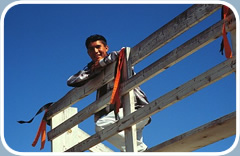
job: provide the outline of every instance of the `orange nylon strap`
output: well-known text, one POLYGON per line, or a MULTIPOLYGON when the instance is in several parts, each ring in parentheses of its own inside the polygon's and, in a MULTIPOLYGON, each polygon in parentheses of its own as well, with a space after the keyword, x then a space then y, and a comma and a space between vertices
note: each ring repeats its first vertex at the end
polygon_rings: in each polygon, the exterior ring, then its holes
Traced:
POLYGON ((125 61, 125 48, 122 48, 119 54, 118 60, 117 71, 115 78, 114 85, 111 98, 110 100, 110 104, 115 104, 115 108, 114 113, 115 111, 115 118, 116 116, 119 111, 119 109, 121 105, 120 97, 119 92, 120 87, 119 83, 120 84, 121 75, 124 59, 125 61))
MULTIPOLYGON (((41 123, 35 138, 32 144, 33 147, 35 147, 37 143, 40 136, 41 134, 41 146, 40 150, 42 150, 44 147, 46 139, 46 126, 47 122, 43 119, 42 119, 41 123)), ((45 117, 46 112, 46 110, 44 115, 45 117)))
MULTIPOLYGON (((225 22, 224 22, 222 30, 223 40, 224 47, 225 53, 226 58, 232 58, 232 51, 227 37, 225 25, 225 22)), ((225 20, 227 16, 230 9, 226 6, 223 6, 223 19, 225 20)))

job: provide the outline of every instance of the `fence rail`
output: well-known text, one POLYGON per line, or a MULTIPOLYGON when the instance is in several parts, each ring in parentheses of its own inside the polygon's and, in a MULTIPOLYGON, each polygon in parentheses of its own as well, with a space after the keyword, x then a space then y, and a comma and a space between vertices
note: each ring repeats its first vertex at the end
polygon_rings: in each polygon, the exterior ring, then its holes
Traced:
MULTIPOLYGON (((206 5, 202 4, 203 5, 194 5, 178 16, 161 28, 144 40, 132 48, 130 56, 130 59, 133 65, 140 61, 135 61, 140 60, 146 57, 158 49, 154 48, 154 50, 144 48, 149 45, 152 47, 161 47, 181 34, 202 20, 206 18, 216 11, 216 10, 221 8, 221 5, 214 5, 210 4, 206 5), (174 27, 174 32, 172 32, 172 27, 174 27), (150 40, 150 43, 146 42, 150 40)), ((46 114, 47 119, 49 119, 64 109, 72 105, 78 101, 96 90, 105 84, 111 81, 114 77, 114 72, 110 69, 114 68, 114 65, 110 65, 98 76, 88 83, 83 86, 72 90, 60 100, 56 102, 56 104, 51 107, 46 114)))
POLYGON ((200 148, 218 141, 222 139, 224 139, 233 135, 236 133, 236 113, 234 112, 229 114, 228 114, 216 120, 210 122, 204 125, 187 132, 169 140, 149 149, 145 152, 190 152, 196 150, 200 148), (223 130, 228 129, 227 132, 223 130))
MULTIPOLYGON (((63 151, 69 152, 84 151, 95 147, 106 148, 106 151, 111 151, 99 143, 121 131, 129 132, 128 137, 127 151, 135 151, 136 148, 133 141, 137 138, 134 135, 134 125, 138 122, 174 104, 180 100, 221 79, 236 71, 236 58, 234 57, 225 61, 203 73, 182 85, 151 102, 150 104, 136 111, 125 112, 126 116, 112 125, 93 135, 85 137, 81 142, 77 141, 74 145, 63 151)), ((222 35, 222 26, 224 22, 228 32, 234 32, 236 28, 236 24, 234 15, 230 15, 226 20, 221 20, 181 45, 133 76, 129 74, 125 76, 125 80, 121 85, 121 95, 126 98, 126 104, 131 98, 130 91, 149 80, 153 77, 167 69, 216 39, 222 35)), ((128 48, 129 54, 127 60, 128 68, 136 64, 166 44, 221 8, 221 5, 208 4, 208 5, 200 4, 202 5, 194 5, 172 20, 138 44, 132 48, 128 48)), ((151 148, 147 151, 181 151, 181 142, 185 142, 184 146, 189 146, 184 151, 191 151, 222 139, 222 137, 228 137, 236 133, 236 115, 234 111, 233 113, 196 129, 181 135, 166 142, 151 148), (200 136, 204 138, 211 128, 219 132, 223 128, 230 128, 229 133, 225 133, 223 136, 214 136, 213 141, 206 141, 207 139, 201 139, 204 141, 191 145, 194 140, 193 138, 200 136), (215 125, 220 122, 223 126, 215 125), (229 126, 224 126, 224 123, 229 126)), ((62 98, 49 108, 48 112, 46 113, 47 119, 54 119, 58 114, 101 87, 114 79, 114 70, 116 63, 114 62, 106 67, 100 74, 81 87, 74 88, 70 91, 62 98)), ((65 120, 52 127, 52 130, 48 134, 48 139, 53 141, 75 127, 80 123, 109 104, 111 91, 106 94, 83 109, 70 115, 65 120)), ((233 39, 236 44, 236 35, 233 39)), ((131 107, 131 104, 125 107, 131 107)), ((91 151, 99 151, 94 149, 91 151)), ((82 134, 84 132, 78 132, 82 134)))

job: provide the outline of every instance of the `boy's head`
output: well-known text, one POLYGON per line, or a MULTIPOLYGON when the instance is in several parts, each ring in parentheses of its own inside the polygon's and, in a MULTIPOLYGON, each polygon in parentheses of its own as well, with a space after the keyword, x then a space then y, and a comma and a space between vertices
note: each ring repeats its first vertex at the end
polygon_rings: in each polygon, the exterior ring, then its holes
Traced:
POLYGON ((93 35, 87 38, 85 43, 87 50, 88 54, 91 58, 93 62, 94 62, 98 61, 107 56, 107 52, 109 48, 107 44, 107 42, 105 38, 106 37, 104 37, 100 35, 93 35))

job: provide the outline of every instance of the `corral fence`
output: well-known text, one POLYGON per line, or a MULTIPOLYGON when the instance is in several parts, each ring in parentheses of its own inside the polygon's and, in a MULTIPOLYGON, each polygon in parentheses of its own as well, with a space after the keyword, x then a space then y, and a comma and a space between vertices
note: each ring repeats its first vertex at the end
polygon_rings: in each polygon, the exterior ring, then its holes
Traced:
MULTIPOLYGON (((229 15, 226 20, 221 20, 178 47, 156 61, 139 72, 135 75, 131 75, 130 68, 157 50, 218 10, 223 6, 216 4, 196 4, 189 8, 132 48, 126 48, 126 56, 124 80, 120 85, 121 89, 122 103, 124 103, 124 118, 119 120, 115 123, 99 132, 91 136, 79 128, 78 124, 82 122, 98 111, 109 105, 111 91, 106 94, 83 109, 79 111, 71 106, 77 102, 95 91, 104 85, 114 80, 114 71, 116 63, 110 64, 98 75, 83 86, 72 89, 63 97, 50 107, 46 114, 47 119, 51 121, 51 131, 48 132, 48 138, 52 143, 52 152, 80 152, 88 150, 94 152, 113 152, 110 148, 103 144, 101 142, 121 131, 125 130, 126 140, 126 151, 136 152, 136 129, 135 124, 142 120, 151 116, 187 97, 203 88, 208 86, 217 81, 235 72, 236 70, 236 23, 234 15, 229 15), (219 64, 173 90, 158 98, 145 107, 135 111, 132 102, 132 90, 190 55, 194 53, 211 42, 222 36, 222 28, 225 22, 227 31, 231 33, 231 37, 233 57, 219 64)), ((162 143, 154 147, 150 147, 147 152, 162 152, 171 151, 169 152, 193 151, 205 146, 236 134, 236 112, 233 112, 220 118, 210 122, 162 143)))

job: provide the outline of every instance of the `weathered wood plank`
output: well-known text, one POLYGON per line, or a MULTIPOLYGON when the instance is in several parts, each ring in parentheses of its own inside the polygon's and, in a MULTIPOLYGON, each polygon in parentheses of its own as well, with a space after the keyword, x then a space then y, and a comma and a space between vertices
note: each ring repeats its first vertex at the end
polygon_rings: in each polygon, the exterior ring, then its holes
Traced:
MULTIPOLYGON (((74 127, 70 129, 58 137, 52 140, 52 152, 63 152, 69 148, 80 142, 85 139, 89 137, 91 135, 89 135, 85 132, 82 130, 77 127, 79 126, 74 126, 74 127)), ((52 118, 51 122, 52 128, 56 127, 56 126, 65 121, 73 115, 77 113, 77 108, 74 108, 70 107, 66 109, 52 118)), ((94 152, 113 152, 112 150, 103 144, 101 143, 97 144, 97 145, 90 148, 89 151, 94 152)))
POLYGON ((231 36, 232 50, 233 56, 236 56, 236 29, 235 29, 231 31, 230 30, 231 36))
MULTIPOLYGON (((153 77, 162 72, 173 65, 195 52, 202 47, 208 44, 214 40, 221 36, 222 25, 224 21, 219 21, 219 22, 197 35, 193 38, 183 44, 158 60, 127 80, 127 81, 121 84, 121 95, 125 94, 136 87, 142 84, 153 77)), ((69 129, 74 126, 78 124, 107 105, 110 99, 111 92, 107 93, 109 94, 103 96, 99 101, 96 101, 85 108, 77 114, 64 123, 55 128, 48 133, 49 140, 51 140, 69 129)), ((234 21, 229 26, 227 23, 227 31, 235 29, 236 25, 234 21)), ((233 18, 230 15, 229 18, 233 18)))
MULTIPOLYGON (((221 20, 215 24, 205 30, 186 42, 170 52, 153 63, 141 71, 139 72, 127 81, 122 83, 121 86, 122 90, 122 95, 137 87, 163 71, 174 65, 185 58, 211 42, 215 40, 222 35, 222 27, 224 20, 221 20)), ((233 30, 236 29, 236 25, 235 20, 232 20, 232 23, 226 23, 227 28, 226 28, 228 32, 233 30)), ((228 19, 232 19, 233 15, 229 16, 228 15, 228 19)))
POLYGON ((95 91, 102 86, 114 79, 114 71, 116 62, 113 63, 105 68, 101 73, 91 80, 89 81, 84 85, 80 87, 77 87, 68 92, 66 95, 59 100, 53 105, 52 105, 46 113, 46 117, 48 120, 52 118, 55 115, 66 108, 69 107, 83 98, 95 91))
MULTIPOLYGON (((105 145, 101 143, 98 144, 90 148, 89 147, 89 151, 94 152, 114 152, 114 151, 110 149, 110 148, 105 145)), ((88 138, 89 137, 91 136, 84 131, 79 128, 78 127, 78 132, 77 132, 80 139, 78 139, 78 143, 88 138)), ((68 139, 67 143, 69 141, 68 139)))
POLYGON ((232 59, 229 59, 222 63, 216 66, 202 74, 184 84, 177 88, 160 97, 152 102, 148 105, 143 108, 141 108, 129 115, 128 115, 122 119, 117 122, 93 135, 87 139, 80 143, 67 150, 67 152, 76 151, 84 151, 106 139, 136 123, 162 110, 172 105, 182 99, 213 83, 222 78, 225 77, 230 74, 236 70, 236 60, 234 56, 232 59))
POLYGON ((236 132, 236 112, 233 112, 218 119, 210 122, 201 126, 190 131, 173 138, 158 145, 151 148, 144 152, 190 152, 201 148, 208 145, 226 138, 232 136, 237 133, 236 132))
POLYGON ((221 5, 207 4, 197 4, 192 6, 188 9, 176 17, 168 23, 153 33, 148 37, 133 47, 132 50, 130 58, 133 65, 137 64, 139 62, 143 59, 151 54, 155 51, 163 46, 195 25, 204 19, 209 16, 217 10, 221 8, 221 5))
MULTIPOLYGON (((125 140, 126 152, 137 152, 137 138, 136 125, 133 125, 126 129, 125 130, 125 140)), ((126 94, 123 97, 122 95, 123 112, 124 116, 128 115, 135 111, 134 94, 133 89, 126 94)), ((132 68, 131 63, 129 59, 130 53, 130 49, 128 46, 126 49, 126 58, 123 65, 122 80, 125 81, 132 77, 132 68)))
POLYGON ((71 128, 80 123, 95 113, 99 111, 105 107, 107 103, 108 104, 109 104, 112 92, 109 92, 103 96, 96 101, 92 103, 83 109, 78 112, 78 113, 74 115, 70 118, 64 122, 63 122, 56 127, 49 131, 47 135, 48 135, 48 140, 51 140, 57 137, 71 128))
MULTIPOLYGON (((66 150, 72 146, 76 144, 73 143, 77 143, 78 139, 78 137, 76 133, 78 127, 77 126, 73 126, 69 131, 62 134, 57 138, 53 139, 52 142, 51 146, 52 148, 52 152, 62 152, 66 150), (72 140, 70 141, 72 142, 67 142, 68 139, 72 140)), ((51 123, 51 127, 54 128, 60 124, 60 123, 65 121, 66 120, 70 117, 77 112, 77 108, 73 108, 69 107, 71 108, 66 109, 52 118, 51 123)))
MULTIPOLYGON (((130 59, 133 65, 135 64, 152 53, 163 45, 172 40, 191 27, 210 15, 214 12, 221 7, 221 5, 205 4, 201 4, 199 5, 194 5, 178 16, 144 40, 132 48, 132 51, 130 55, 130 59), (154 47, 154 49, 149 49, 149 47, 154 47), (174 28, 174 32, 172 32, 172 27, 174 28)), ((62 110, 72 105, 78 101, 91 93, 114 78, 114 72, 108 69, 114 68, 114 64, 111 64, 100 74, 95 78, 83 86, 78 88, 75 88, 67 93, 64 97, 59 100, 53 105, 51 106, 46 114, 46 118, 49 120, 55 115, 62 110)))

